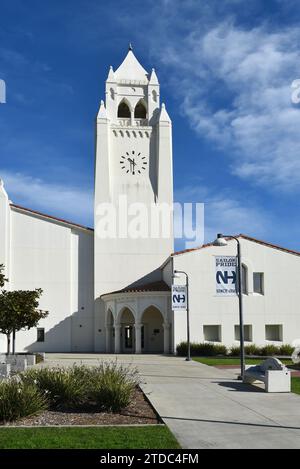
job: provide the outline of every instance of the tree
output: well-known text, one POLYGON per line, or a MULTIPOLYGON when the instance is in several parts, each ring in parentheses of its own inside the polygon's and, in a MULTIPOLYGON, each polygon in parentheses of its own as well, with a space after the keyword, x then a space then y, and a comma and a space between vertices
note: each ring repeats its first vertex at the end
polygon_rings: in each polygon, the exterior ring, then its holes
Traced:
POLYGON ((48 311, 44 311, 38 308, 39 304, 39 299, 42 293, 42 289, 36 289, 32 291, 15 290, 17 291, 3 291, 0 295, 0 332, 7 336, 7 353, 10 354, 10 343, 11 333, 13 336, 13 353, 15 353, 15 340, 16 332, 22 329, 26 329, 28 330, 33 327, 36 327, 39 321, 48 315, 48 311))
POLYGON ((4 265, 2 264, 0 264, 0 288, 3 288, 4 285, 7 280, 5 277, 4 272, 3 274, 4 269, 4 265))

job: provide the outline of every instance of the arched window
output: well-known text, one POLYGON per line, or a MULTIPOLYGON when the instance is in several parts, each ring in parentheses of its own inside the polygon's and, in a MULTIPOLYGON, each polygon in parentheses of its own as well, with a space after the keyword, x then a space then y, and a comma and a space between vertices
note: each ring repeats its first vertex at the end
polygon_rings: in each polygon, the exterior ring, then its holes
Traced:
POLYGON ((134 113, 134 117, 138 119, 146 119, 146 110, 145 106, 142 101, 139 101, 136 106, 135 109, 134 113))
POLYGON ((242 293, 244 294, 248 294, 248 271, 247 267, 243 264, 242 265, 242 293))
POLYGON ((152 90, 152 99, 155 103, 157 100, 157 92, 154 90, 152 90))
POLYGON ((131 116, 129 107, 125 101, 123 101, 119 104, 118 109, 118 117, 121 118, 130 118, 131 116))

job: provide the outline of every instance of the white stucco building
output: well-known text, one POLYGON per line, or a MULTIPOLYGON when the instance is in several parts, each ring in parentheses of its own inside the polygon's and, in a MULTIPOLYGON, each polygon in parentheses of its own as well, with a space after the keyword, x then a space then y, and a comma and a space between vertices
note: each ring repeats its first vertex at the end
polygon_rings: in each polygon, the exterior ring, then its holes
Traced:
MULTIPOLYGON (((189 275, 190 289, 191 340, 197 342, 207 341, 223 343, 230 346, 238 343, 238 301, 236 297, 225 298, 215 296, 215 256, 236 254, 235 241, 222 248, 208 245, 195 249, 173 253, 172 213, 164 212, 163 217, 169 228, 168 234, 149 233, 141 237, 125 235, 123 224, 125 218, 123 200, 126 196, 126 210, 137 203, 149 210, 154 218, 160 219, 162 206, 171 207, 173 200, 172 147, 172 124, 165 107, 160 101, 160 87, 154 68, 150 74, 141 66, 130 49, 122 64, 114 72, 111 66, 106 83, 105 102, 101 102, 96 121, 95 197, 95 230, 19 206, 10 201, 2 182, 0 186, 0 263, 5 265, 9 289, 44 289, 40 307, 49 311, 49 316, 41 321, 38 328, 17 334, 16 351, 174 353, 178 343, 186 339, 186 312, 173 312, 171 306, 172 270, 183 270, 189 275), (105 207, 113 207, 117 222, 116 235, 103 236, 103 211, 105 207)), ((300 336, 300 253, 269 244, 240 234, 244 269, 244 306, 245 340, 259 345, 266 343, 290 343, 300 336)), ((0 350, 6 351, 6 337, 0 334, 0 350)))

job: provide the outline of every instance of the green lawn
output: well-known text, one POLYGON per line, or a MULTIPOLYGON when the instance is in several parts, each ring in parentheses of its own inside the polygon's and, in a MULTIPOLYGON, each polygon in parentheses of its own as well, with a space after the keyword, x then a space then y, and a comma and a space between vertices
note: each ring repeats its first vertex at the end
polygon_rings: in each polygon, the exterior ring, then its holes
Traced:
MULTIPOLYGON (((193 357, 193 360, 210 366, 227 365, 235 365, 239 366, 240 362, 239 358, 234 358, 236 357, 230 358, 208 357, 193 357)), ((255 365, 261 363, 263 359, 261 358, 246 358, 246 364, 249 365, 255 365)), ((284 359, 280 360, 285 364, 288 365, 292 365, 292 361, 289 359, 284 359)))
POLYGON ((292 377, 291 380, 291 388, 292 392, 299 394, 300 394, 300 377, 292 377))
POLYGON ((77 449, 175 449, 181 447, 175 438, 165 425, 149 427, 144 426, 138 427, 123 427, 73 428, 10 428, 8 427, 0 429, 0 449, 46 449, 50 448, 55 449, 66 448, 77 449))

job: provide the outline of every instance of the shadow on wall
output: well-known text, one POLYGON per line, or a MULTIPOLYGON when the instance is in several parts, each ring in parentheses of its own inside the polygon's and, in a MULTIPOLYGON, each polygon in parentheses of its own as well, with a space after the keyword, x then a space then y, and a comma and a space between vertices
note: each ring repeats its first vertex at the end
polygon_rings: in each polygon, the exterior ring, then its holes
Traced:
MULTIPOLYGON (((45 338, 44 342, 35 342, 25 347, 27 351, 34 352, 90 352, 94 350, 94 339, 93 335, 94 325, 94 269, 93 236, 84 232, 73 230, 70 235, 71 258, 70 259, 72 268, 70 288, 66 288, 63 304, 67 305, 61 321, 52 326, 49 330, 45 331, 45 338)), ((51 313, 57 317, 57 311, 61 311, 61 305, 55 305, 55 293, 51 292, 54 298, 52 306, 45 305, 45 309, 49 310, 48 320, 51 321, 51 313)), ((47 265, 40 267, 47 271, 47 265)), ((43 327, 42 323, 37 327, 43 327)))
POLYGON ((90 352, 94 351, 93 333, 92 335, 93 327, 93 316, 86 316, 83 321, 81 312, 77 311, 63 320, 47 331, 45 333, 44 342, 34 342, 25 347, 26 351, 31 352, 90 352))
POLYGON ((150 272, 144 276, 140 278, 134 282, 124 287, 125 289, 128 288, 132 288, 137 287, 141 285, 144 285, 162 280, 162 273, 160 268, 159 268, 150 272))
POLYGON ((45 331, 44 342, 34 342, 29 345, 25 347, 26 351, 31 352, 70 352, 71 330, 72 316, 69 316, 57 324, 52 328, 46 332, 45 331))

